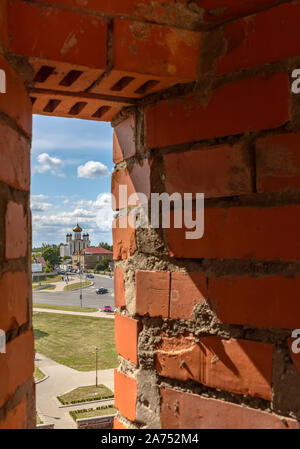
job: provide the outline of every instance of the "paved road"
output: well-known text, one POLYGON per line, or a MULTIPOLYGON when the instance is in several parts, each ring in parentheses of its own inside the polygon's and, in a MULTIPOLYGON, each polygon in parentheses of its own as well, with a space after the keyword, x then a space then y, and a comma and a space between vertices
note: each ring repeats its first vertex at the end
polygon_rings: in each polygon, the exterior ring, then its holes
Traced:
MULTIPOLYGON (((61 404, 57 401, 57 396, 65 393, 80 386, 91 385, 95 384, 95 371, 85 372, 80 372, 69 367, 57 363, 43 355, 37 353, 35 362, 49 377, 44 381, 36 385, 36 392, 37 410, 44 423, 51 424, 53 423, 57 429, 61 429, 76 428, 76 424, 70 416, 68 412, 75 408, 61 408, 61 404)), ((113 369, 99 370, 98 375, 98 382, 105 385, 114 392, 113 369)), ((76 406, 75 409, 82 409, 94 407, 94 404, 83 404, 85 405, 76 406)), ((101 405, 96 403, 95 407, 101 405)))
MULTIPOLYGON (((94 281, 94 285, 88 288, 82 290, 83 302, 83 307, 93 307, 102 308, 106 305, 114 306, 114 281, 107 276, 95 275, 94 281), (108 294, 97 295, 95 290, 100 287, 104 287, 108 289, 108 294)), ((33 303, 61 305, 80 306, 80 293, 78 289, 77 291, 63 292, 33 292, 33 303)))

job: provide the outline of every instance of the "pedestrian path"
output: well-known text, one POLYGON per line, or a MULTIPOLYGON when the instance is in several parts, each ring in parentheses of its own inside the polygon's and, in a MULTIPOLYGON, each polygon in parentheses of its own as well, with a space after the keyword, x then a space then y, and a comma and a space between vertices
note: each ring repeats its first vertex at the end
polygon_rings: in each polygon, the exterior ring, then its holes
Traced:
MULTIPOLYGON (((76 424, 69 414, 70 410, 89 408, 99 406, 99 404, 83 405, 68 407, 62 407, 56 397, 61 395, 78 387, 91 385, 95 384, 96 376, 95 371, 81 372, 60 364, 38 353, 35 358, 36 365, 42 369, 49 377, 43 382, 36 385, 36 394, 37 412, 44 423, 50 424, 54 424, 55 429, 76 429, 76 424)), ((114 369, 98 370, 98 383, 103 384, 114 391, 114 384, 113 377, 114 369)), ((109 401, 101 404, 113 403, 109 401)))
POLYGON ((53 313, 60 314, 75 315, 82 316, 97 317, 114 319, 114 314, 111 314, 99 311, 95 312, 84 312, 66 311, 53 309, 41 308, 35 308, 34 306, 33 311, 36 312, 40 312, 53 313))

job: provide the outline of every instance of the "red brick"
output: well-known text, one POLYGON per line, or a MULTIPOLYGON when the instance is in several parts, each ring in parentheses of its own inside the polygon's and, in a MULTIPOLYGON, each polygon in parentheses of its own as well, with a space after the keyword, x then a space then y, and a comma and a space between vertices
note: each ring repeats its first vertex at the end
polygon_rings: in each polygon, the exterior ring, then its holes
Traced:
POLYGON ((209 99, 205 102, 201 102, 197 96, 191 95, 171 101, 166 100, 147 108, 145 116, 146 142, 146 148, 154 148, 218 137, 264 129, 277 127, 289 120, 289 77, 287 73, 280 73, 267 78, 258 77, 242 80, 225 85, 213 91, 209 99))
POLYGON ((32 377, 34 369, 34 340, 32 331, 25 332, 10 342, 6 345, 6 354, 0 354, 0 407, 12 396, 18 387, 24 383, 30 378, 32 377))
POLYGON ((297 56, 299 53, 298 42, 300 38, 300 33, 298 19, 300 12, 300 5, 295 2, 289 2, 249 17, 232 22, 224 26, 223 33, 224 33, 226 53, 220 57, 216 64, 217 73, 222 74, 276 61, 286 58, 297 56))
POLYGON ((221 322, 232 324, 293 329, 299 326, 299 299, 296 293, 300 288, 300 277, 292 278, 279 275, 273 275, 264 277, 253 277, 247 276, 239 277, 235 276, 221 277, 211 277, 209 281, 208 294, 211 306, 221 322))
MULTIPOLYGON (((290 352, 291 358, 299 374, 300 374, 300 352, 297 353, 293 352, 292 347, 292 345, 295 340, 294 338, 289 338, 288 340, 288 344, 290 352)), ((300 347, 300 343, 299 340, 296 344, 297 348, 299 348, 300 347)), ((300 331, 297 338, 298 339, 299 339, 300 333, 300 331)))
POLYGON ((144 73, 148 75, 161 76, 176 78, 183 80, 193 80, 197 78, 198 57, 199 51, 200 33, 192 31, 174 28, 147 23, 116 19, 114 23, 114 69, 119 70, 125 70, 129 72, 144 73))
POLYGON ((25 138, 7 125, 0 121, 0 180, 8 184, 17 189, 26 190, 28 191, 30 187, 30 145, 25 138))
POLYGON ((114 418, 114 430, 121 429, 119 430, 127 429, 127 427, 115 417, 114 418))
POLYGON ((113 239, 113 256, 114 260, 126 259, 134 254, 136 250, 135 229, 129 226, 128 222, 127 217, 119 217, 113 221, 113 227, 112 231, 113 239), (119 226, 127 226, 123 228, 119 226))
POLYGON ((206 276, 201 273, 194 273, 172 272, 171 275, 171 287, 170 310, 170 319, 181 319, 190 320, 194 319, 193 309, 198 304, 205 301, 207 294, 206 276))
POLYGON ((14 273, 5 273, 0 280, 0 289, 1 293, 0 302, 1 313, 0 318, 0 328, 6 332, 11 329, 20 327, 23 324, 28 321, 28 307, 27 300, 29 292, 29 283, 28 274, 21 272, 14 273))
POLYGON ((148 315, 152 317, 159 316, 165 317, 167 318, 169 314, 170 286, 170 272, 162 271, 140 271, 135 272, 136 291, 135 302, 135 313, 139 315, 148 315))
MULTIPOLYGON (((76 7, 79 9, 99 11, 108 14, 127 15, 154 22, 172 24, 182 24, 182 17, 185 12, 191 21, 192 15, 192 10, 187 8, 182 7, 188 2, 185 0, 158 0, 149 2, 149 0, 111 0, 108 2, 99 2, 99 0, 86 0, 83 2, 78 0, 76 7)), ((192 27, 193 23, 195 27, 201 23, 221 23, 226 20, 250 14, 258 10, 273 6, 278 1, 270 0, 245 0, 242 2, 236 2, 236 0, 196 0, 193 2, 197 7, 195 14, 195 20, 190 22, 192 27)), ((74 0, 51 0, 51 4, 74 7, 74 0)), ((49 0, 35 0, 39 3, 48 4, 49 0)))
POLYGON ((296 190, 300 190, 300 155, 299 151, 300 133, 292 133, 286 134, 274 135, 259 139, 255 142, 256 153, 257 190, 260 192, 271 191, 296 190))
POLYGON ((137 351, 139 328, 139 322, 136 320, 120 314, 115 314, 115 341, 116 349, 119 355, 130 361, 136 365, 138 365, 138 356, 137 351))
POLYGON ((167 193, 171 194, 177 192, 182 194, 187 193, 204 193, 206 198, 228 196, 249 193, 252 191, 251 182, 251 173, 249 163, 249 158, 245 150, 239 145, 220 145, 206 148, 202 148, 195 151, 188 151, 181 153, 169 153, 164 156, 164 160, 166 175, 166 179, 165 184, 167 193))
POLYGON ((6 238, 6 247, 5 254, 7 259, 25 257, 27 252, 27 217, 25 213, 24 206, 21 204, 16 203, 10 200, 7 205, 5 220, 6 238))
POLYGON ((200 342, 196 345, 193 334, 182 334, 176 337, 170 337, 164 333, 162 342, 157 345, 156 362, 156 368, 159 375, 182 381, 193 380, 212 388, 216 388, 235 393, 259 397, 270 400, 272 396, 271 382, 272 378, 272 361, 274 345, 243 340, 223 340, 217 337, 210 337, 200 338, 200 342))
POLYGON ((114 290, 115 306, 119 308, 126 307, 125 298, 124 276, 123 270, 119 268, 115 268, 114 273, 114 290))
POLYGON ((113 162, 118 163, 133 156, 136 154, 135 131, 135 116, 131 116, 123 121, 114 128, 113 143, 113 162))
POLYGON ((20 403, 15 407, 7 412, 3 420, 0 421, 0 429, 25 429, 26 427, 27 414, 26 407, 26 397, 24 397, 20 403))
POLYGON ((32 128, 32 106, 28 94, 25 89, 24 84, 20 77, 16 74, 4 57, 0 55, 0 69, 4 70, 6 77, 6 94, 0 93, 0 111, 6 114, 29 136, 31 136, 32 128))
MULTIPOLYGON (((117 210, 128 207, 128 200, 130 196, 136 193, 141 193, 145 195, 149 200, 151 188, 150 183, 150 164, 148 158, 138 163, 131 165, 127 168, 122 169, 113 173, 111 181, 111 191, 114 196, 116 200, 115 209, 117 210), (127 198, 120 198, 119 193, 119 185, 127 186, 127 198)), ((135 205, 139 202, 134 201, 129 205, 135 205)))
POLYGON ((198 395, 162 388, 160 391, 162 400, 161 405, 161 418, 162 428, 175 429, 274 429, 299 428, 296 420, 285 418, 266 412, 215 399, 202 397, 198 395))
POLYGON ((136 417, 137 388, 137 383, 135 379, 115 370, 114 373, 114 382, 115 404, 116 408, 120 411, 121 414, 131 421, 135 421, 136 417))
POLYGON ((8 24, 10 32, 10 51, 24 56, 35 57, 56 61, 69 62, 73 64, 83 65, 93 68, 106 68, 106 47, 107 25, 103 19, 94 15, 85 15, 73 10, 58 9, 46 6, 42 8, 38 5, 30 4, 15 0, 9 3, 8 14, 8 24), (49 39, 49 30, 55 30, 55 39, 49 39), (97 43, 97 51, 95 51, 94 46, 90 43, 97 43))
POLYGON ((186 229, 173 228, 174 224, 173 214, 171 212, 171 229, 165 229, 166 239, 170 256, 174 257, 193 258, 250 258, 276 260, 299 260, 300 255, 299 230, 298 224, 300 220, 300 206, 286 205, 288 206, 263 208, 231 207, 227 209, 217 208, 205 208, 204 214, 205 224, 204 236, 200 239, 185 239, 186 229))

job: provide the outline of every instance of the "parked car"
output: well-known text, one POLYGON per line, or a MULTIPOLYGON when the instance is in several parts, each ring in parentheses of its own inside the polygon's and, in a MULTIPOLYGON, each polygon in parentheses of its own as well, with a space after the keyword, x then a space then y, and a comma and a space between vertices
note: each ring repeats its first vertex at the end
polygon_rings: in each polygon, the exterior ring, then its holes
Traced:
POLYGON ((111 307, 112 306, 106 305, 108 306, 104 306, 103 311, 102 309, 103 312, 112 313, 113 311, 111 307))
POLYGON ((86 277, 89 278, 94 279, 94 275, 90 273, 91 274, 87 274, 86 277))
POLYGON ((63 270, 58 270, 57 273, 59 275, 64 275, 67 273, 63 270))
POLYGON ((100 287, 100 288, 96 290, 96 294, 103 294, 108 293, 108 290, 106 288, 100 287))

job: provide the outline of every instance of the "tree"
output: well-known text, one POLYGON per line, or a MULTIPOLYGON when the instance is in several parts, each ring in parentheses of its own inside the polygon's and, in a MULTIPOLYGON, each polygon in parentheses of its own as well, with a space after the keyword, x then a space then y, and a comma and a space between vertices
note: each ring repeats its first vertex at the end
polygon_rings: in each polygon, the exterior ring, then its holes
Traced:
POLYGON ((109 259, 104 259, 102 260, 96 265, 94 270, 97 271, 104 271, 108 269, 109 263, 109 259))
POLYGON ((98 246, 98 247, 102 247, 103 248, 111 251, 113 250, 113 246, 108 244, 109 243, 104 242, 100 242, 98 246))
POLYGON ((60 259, 59 248, 55 248, 47 247, 47 248, 43 250, 42 255, 47 263, 48 261, 50 265, 53 268, 60 263, 61 257, 60 259))

